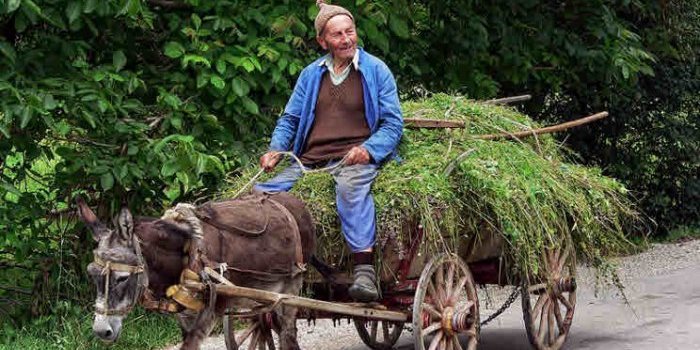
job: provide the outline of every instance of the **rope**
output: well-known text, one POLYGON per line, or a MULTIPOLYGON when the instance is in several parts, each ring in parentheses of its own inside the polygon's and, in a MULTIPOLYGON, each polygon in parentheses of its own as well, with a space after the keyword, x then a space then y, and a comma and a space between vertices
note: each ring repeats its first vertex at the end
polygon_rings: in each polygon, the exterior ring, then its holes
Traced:
MULTIPOLYGON (((314 173, 323 172, 330 172, 339 168, 343 166, 349 154, 347 154, 337 163, 332 165, 321 168, 313 169, 308 168, 304 166, 300 159, 292 152, 285 151, 287 152, 275 152, 274 156, 282 155, 287 156, 293 159, 298 164, 303 175, 314 173)), ((249 181, 234 194, 233 198, 236 198, 242 193, 260 177, 263 173, 265 169, 260 169, 249 181)))

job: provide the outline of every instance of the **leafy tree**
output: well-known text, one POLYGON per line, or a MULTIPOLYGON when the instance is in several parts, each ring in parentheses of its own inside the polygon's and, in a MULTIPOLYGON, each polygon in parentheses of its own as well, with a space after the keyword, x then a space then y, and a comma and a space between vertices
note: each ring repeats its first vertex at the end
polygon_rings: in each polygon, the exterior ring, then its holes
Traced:
POLYGON ((700 221, 700 103, 697 94, 700 84, 700 1, 680 1, 654 2, 650 1, 620 12, 619 17, 638 32, 644 46, 655 58, 652 66, 654 74, 626 80, 619 84, 608 84, 603 81, 591 81, 587 89, 569 88, 560 93, 543 113, 553 115, 579 115, 588 110, 610 110, 611 118, 577 131, 567 141, 580 152, 583 159, 606 166, 609 173, 624 180, 635 193, 646 213, 658 222, 660 234, 681 225, 693 225, 700 221))

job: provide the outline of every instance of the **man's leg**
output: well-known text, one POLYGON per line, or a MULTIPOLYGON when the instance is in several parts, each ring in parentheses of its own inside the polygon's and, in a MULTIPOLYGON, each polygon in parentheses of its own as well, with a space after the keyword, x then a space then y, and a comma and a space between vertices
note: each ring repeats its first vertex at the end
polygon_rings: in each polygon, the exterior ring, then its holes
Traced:
POLYGON ((343 234, 353 254, 354 275, 355 281, 348 291, 355 300, 366 302, 378 299, 378 295, 375 272, 373 266, 373 248, 376 237, 375 208, 373 198, 370 192, 372 183, 377 175, 377 166, 373 164, 362 165, 358 164, 339 168, 331 172, 336 182, 336 204, 343 234))
POLYGON ((286 192, 290 190, 296 182, 302 175, 302 173, 298 163, 294 162, 293 164, 283 170, 277 175, 271 179, 263 183, 258 183, 254 185, 253 189, 257 191, 271 193, 282 192, 286 192))

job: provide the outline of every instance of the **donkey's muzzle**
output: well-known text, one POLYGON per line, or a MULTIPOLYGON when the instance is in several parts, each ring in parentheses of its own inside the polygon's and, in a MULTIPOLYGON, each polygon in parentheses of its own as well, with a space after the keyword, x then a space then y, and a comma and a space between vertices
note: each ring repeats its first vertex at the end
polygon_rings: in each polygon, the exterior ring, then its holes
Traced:
POLYGON ((106 317, 96 316, 96 317, 93 323, 93 333, 101 340, 105 342, 110 343, 115 342, 119 336, 121 329, 121 320, 116 320, 106 317))

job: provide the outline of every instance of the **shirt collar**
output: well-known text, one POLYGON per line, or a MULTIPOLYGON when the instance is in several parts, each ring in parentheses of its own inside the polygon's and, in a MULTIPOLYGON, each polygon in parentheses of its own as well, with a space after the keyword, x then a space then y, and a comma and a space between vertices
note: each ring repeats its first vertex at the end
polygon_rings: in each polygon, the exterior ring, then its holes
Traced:
MULTIPOLYGON (((319 62, 318 66, 322 66, 326 65, 329 69, 333 69, 333 62, 331 54, 329 53, 319 62)), ((355 70, 359 70, 359 62, 360 50, 358 49, 357 48, 353 57, 352 63, 355 70)))

